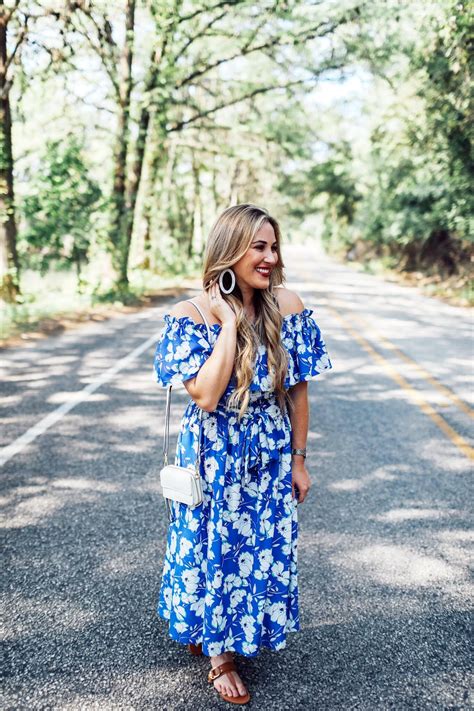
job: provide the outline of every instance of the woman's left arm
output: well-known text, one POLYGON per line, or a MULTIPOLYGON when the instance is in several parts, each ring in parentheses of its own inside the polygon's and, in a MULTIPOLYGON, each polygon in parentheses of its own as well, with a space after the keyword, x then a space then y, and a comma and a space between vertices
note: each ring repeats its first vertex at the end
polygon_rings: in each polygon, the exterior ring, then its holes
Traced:
MULTIPOLYGON (((289 413, 292 429, 292 449, 306 448, 309 420, 308 384, 305 380, 296 384, 289 389, 290 396, 294 405, 293 411, 289 413)), ((295 488, 295 484, 299 492, 298 503, 303 503, 311 485, 310 477, 305 465, 305 458, 301 455, 292 455, 292 489, 293 497, 296 497, 295 488)))

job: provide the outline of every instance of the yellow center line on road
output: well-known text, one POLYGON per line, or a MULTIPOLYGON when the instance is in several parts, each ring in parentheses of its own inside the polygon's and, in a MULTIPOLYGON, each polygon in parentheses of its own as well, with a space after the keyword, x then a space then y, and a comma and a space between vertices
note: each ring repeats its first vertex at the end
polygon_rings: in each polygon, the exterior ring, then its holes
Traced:
MULTIPOLYGON (((465 456, 474 461, 474 448, 446 422, 446 421, 421 395, 390 363, 390 362, 374 349, 366 338, 363 337, 359 332, 352 328, 348 321, 337 311, 329 305, 325 306, 341 324, 359 344, 403 390, 405 390, 414 402, 439 428, 465 456)), ((335 299, 333 303, 338 302, 339 308, 346 308, 343 303, 335 299)))
POLYGON ((361 324, 371 335, 374 340, 381 342, 386 349, 392 351, 400 358, 416 369, 422 378, 428 382, 462 411, 474 420, 474 410, 464 401, 460 398, 449 388, 441 383, 430 373, 417 362, 401 350, 372 326, 362 317, 351 309, 343 302, 336 298, 333 303, 351 313, 351 318, 361 324))

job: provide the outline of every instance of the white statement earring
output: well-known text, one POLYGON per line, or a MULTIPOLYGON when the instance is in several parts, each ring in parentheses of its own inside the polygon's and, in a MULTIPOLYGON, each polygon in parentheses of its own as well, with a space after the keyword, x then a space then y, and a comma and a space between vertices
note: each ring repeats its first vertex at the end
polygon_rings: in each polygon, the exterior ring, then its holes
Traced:
POLYGON ((219 280, 219 286, 222 293, 226 294, 230 294, 234 290, 236 282, 235 275, 233 271, 229 268, 220 273, 219 280), (230 286, 227 288, 224 287, 224 281, 228 275, 230 278, 230 286))

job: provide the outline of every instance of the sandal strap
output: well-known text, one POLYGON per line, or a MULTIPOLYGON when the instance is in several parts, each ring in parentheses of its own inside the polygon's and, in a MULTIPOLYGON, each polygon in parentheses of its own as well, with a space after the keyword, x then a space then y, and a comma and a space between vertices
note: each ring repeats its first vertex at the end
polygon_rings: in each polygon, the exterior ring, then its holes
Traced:
POLYGON ((225 662, 218 666, 213 668, 209 672, 208 677, 208 681, 211 683, 222 675, 230 671, 236 671, 236 667, 234 661, 230 660, 225 662))

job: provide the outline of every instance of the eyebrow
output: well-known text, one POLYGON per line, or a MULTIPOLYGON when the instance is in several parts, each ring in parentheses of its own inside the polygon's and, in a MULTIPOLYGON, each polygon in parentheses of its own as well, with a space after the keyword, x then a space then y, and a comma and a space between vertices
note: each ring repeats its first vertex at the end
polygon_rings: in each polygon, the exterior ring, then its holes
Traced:
MULTIPOLYGON (((268 243, 264 240, 260 239, 253 242, 253 244, 264 243, 262 244, 266 244, 268 243)), ((274 241, 271 246, 273 246, 277 245, 277 241, 274 241)))

